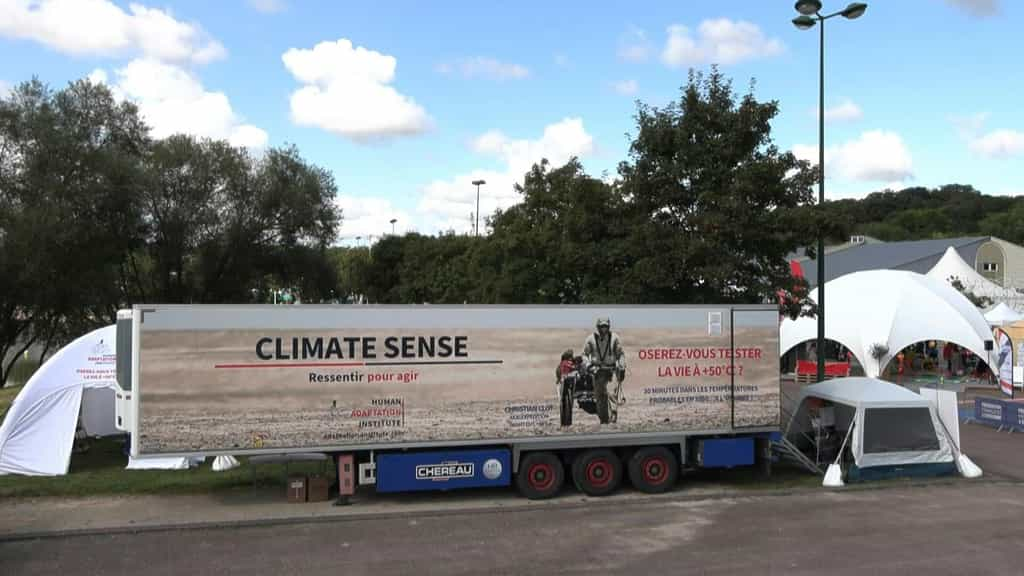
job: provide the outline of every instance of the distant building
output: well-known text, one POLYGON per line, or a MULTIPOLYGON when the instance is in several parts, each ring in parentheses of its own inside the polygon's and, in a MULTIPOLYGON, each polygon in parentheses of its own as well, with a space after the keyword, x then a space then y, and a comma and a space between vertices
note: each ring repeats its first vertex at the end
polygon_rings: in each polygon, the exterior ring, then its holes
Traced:
MULTIPOLYGON (((938 262, 948 247, 952 246, 966 262, 972 265, 977 272, 1000 286, 1024 290, 1024 248, 1012 243, 993 236, 979 236, 897 242, 885 242, 865 236, 852 236, 850 241, 841 245, 826 247, 825 270, 826 282, 852 272, 881 269, 904 270, 926 273, 938 262)), ((799 252, 790 255, 789 260, 797 263, 812 289, 817 285, 817 265, 815 260, 799 252)))

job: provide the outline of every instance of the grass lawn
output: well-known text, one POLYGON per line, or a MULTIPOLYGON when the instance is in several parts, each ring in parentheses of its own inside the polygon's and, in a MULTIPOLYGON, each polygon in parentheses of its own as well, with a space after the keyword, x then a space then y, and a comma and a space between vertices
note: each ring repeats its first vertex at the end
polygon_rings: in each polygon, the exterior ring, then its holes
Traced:
POLYGON ((11 403, 20 391, 21 387, 10 387, 0 388, 0 422, 2 422, 11 403))
MULTIPOLYGON (((316 462, 299 462, 289 464, 262 464, 250 466, 246 458, 239 458, 241 466, 228 472, 213 472, 211 468, 212 458, 196 468, 188 470, 125 470, 128 458, 122 454, 123 438, 90 439, 88 452, 72 455, 69 475, 58 477, 0 476, 0 498, 43 496, 79 496, 109 494, 146 494, 197 493, 260 486, 284 486, 288 473, 312 474, 321 472, 321 464, 316 462)), ((2 422, 10 405, 21 389, 20 383, 28 379, 35 367, 34 363, 25 363, 18 374, 19 385, 0 388, 0 422, 2 422)), ((332 466, 328 465, 324 469, 331 471, 332 466)))
MULTIPOLYGON (((43 496, 77 496, 123 494, 163 494, 198 493, 265 486, 284 486, 288 473, 312 474, 321 472, 321 464, 316 462, 299 462, 288 465, 280 464, 249 465, 246 459, 238 458, 242 465, 232 471, 214 473, 211 468, 212 457, 196 468, 188 470, 126 470, 127 457, 122 454, 123 440, 119 438, 105 438, 89 441, 89 451, 72 455, 69 475, 56 477, 0 476, 0 498, 43 496)), ((325 469, 330 471, 329 461, 325 469)))

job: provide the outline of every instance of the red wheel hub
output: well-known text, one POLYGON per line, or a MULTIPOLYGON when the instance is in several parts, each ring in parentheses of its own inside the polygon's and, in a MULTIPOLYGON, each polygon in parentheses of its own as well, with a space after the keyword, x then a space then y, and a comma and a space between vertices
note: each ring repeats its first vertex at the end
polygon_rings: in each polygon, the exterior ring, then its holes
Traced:
POLYGON ((587 480, 594 488, 602 488, 608 485, 612 480, 612 468, 610 463, 605 459, 595 459, 588 463, 586 469, 586 474, 587 480))
POLYGON ((531 466, 527 473, 528 481, 533 488, 539 491, 545 491, 551 488, 555 481, 555 475, 552 466, 546 463, 536 463, 531 466))
POLYGON ((644 481, 651 485, 658 485, 664 482, 667 478, 669 474, 669 469, 664 459, 659 457, 649 457, 643 461, 641 467, 644 481))

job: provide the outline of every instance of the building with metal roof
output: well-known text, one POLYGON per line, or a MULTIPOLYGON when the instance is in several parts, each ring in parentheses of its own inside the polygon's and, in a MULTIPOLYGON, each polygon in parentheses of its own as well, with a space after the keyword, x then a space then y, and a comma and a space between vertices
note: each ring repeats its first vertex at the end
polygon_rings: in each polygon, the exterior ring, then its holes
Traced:
MULTIPOLYGON (((926 274, 941 259, 947 248, 953 247, 964 261, 973 266, 979 274, 1003 287, 1024 289, 1024 247, 990 236, 977 236, 897 242, 884 242, 856 235, 846 244, 826 248, 825 275, 827 281, 855 272, 870 270, 905 270, 926 274)), ((801 253, 794 253, 789 258, 798 264, 811 288, 817 287, 816 260, 801 253)))

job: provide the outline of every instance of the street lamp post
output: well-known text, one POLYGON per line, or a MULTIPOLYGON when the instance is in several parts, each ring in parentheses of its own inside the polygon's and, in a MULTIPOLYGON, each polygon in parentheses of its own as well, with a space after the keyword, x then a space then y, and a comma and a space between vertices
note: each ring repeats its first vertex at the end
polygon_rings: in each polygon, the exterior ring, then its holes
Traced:
POLYGON ((480 180, 475 180, 471 183, 476 186, 477 190, 476 201, 476 208, 474 228, 475 234, 477 236, 479 235, 479 231, 480 195, 480 186, 487 183, 482 179, 478 179, 480 180))
POLYGON ((391 226, 392 224, 392 234, 394 237, 395 233, 395 223, 397 222, 397 218, 393 218, 390 221, 391 226))
MULTIPOLYGON (((795 8, 801 15, 791 20, 799 30, 808 30, 818 23, 820 31, 819 54, 819 105, 818 109, 819 133, 819 210, 823 207, 825 199, 824 192, 825 173, 824 162, 824 20, 840 15, 848 19, 856 19, 863 15, 867 8, 866 3, 851 3, 841 11, 826 15, 821 14, 822 3, 817 0, 798 0, 795 4, 795 8)), ((820 232, 817 241, 817 288, 818 292, 817 337, 816 349, 817 355, 817 382, 825 381, 825 256, 824 237, 820 232)))

